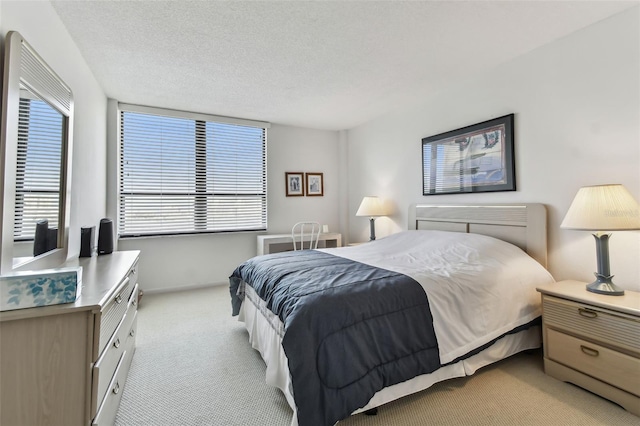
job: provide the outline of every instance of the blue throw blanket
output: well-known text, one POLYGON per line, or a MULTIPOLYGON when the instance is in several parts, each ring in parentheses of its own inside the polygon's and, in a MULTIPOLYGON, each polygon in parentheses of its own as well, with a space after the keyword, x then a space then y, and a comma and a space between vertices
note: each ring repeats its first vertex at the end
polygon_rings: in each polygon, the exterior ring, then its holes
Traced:
POLYGON ((410 277, 315 250, 306 250, 255 257, 236 268, 230 279, 233 314, 237 316, 242 301, 237 294, 241 281, 250 285, 284 324, 282 343, 288 361, 300 426, 329 426, 349 416, 353 411, 366 405, 373 395, 381 389, 436 370, 440 367, 437 343, 427 297, 422 287, 410 277))

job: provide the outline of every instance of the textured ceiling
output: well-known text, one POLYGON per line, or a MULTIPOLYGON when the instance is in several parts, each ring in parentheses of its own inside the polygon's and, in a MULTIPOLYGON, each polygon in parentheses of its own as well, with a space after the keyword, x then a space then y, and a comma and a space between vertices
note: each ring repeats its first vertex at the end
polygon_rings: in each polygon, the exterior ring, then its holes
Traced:
POLYGON ((330 130, 348 129, 398 108, 413 104, 447 86, 494 68, 509 60, 632 6, 639 2, 591 1, 377 1, 281 1, 54 1, 53 5, 107 95, 123 102, 266 121, 290 125, 330 130))

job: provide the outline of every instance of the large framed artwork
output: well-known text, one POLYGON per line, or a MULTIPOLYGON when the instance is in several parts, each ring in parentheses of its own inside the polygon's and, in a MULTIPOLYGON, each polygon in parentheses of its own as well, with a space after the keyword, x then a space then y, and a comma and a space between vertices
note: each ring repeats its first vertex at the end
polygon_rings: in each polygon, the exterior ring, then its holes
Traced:
POLYGON ((514 113, 422 139, 423 195, 508 191, 516 191, 514 151, 514 113))

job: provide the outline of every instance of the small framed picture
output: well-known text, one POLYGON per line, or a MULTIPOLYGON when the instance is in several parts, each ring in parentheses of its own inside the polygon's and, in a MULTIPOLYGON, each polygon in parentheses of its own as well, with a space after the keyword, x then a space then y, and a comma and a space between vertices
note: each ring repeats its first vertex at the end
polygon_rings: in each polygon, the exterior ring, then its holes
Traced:
POLYGON ((286 196, 305 196, 304 189, 305 191, 304 173, 302 172, 285 172, 286 184, 286 196))
POLYGON ((323 196, 323 173, 305 173, 306 183, 306 196, 323 196))

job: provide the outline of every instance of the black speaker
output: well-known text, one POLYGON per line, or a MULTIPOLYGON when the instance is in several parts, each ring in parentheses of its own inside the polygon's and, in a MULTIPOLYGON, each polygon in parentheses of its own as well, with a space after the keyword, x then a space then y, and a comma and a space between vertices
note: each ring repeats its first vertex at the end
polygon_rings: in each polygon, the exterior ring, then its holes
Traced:
POLYGON ((112 220, 107 218, 103 218, 100 222, 99 228, 98 241, 98 254, 101 255, 105 254, 109 254, 113 252, 114 241, 113 228, 113 224, 112 220))
POLYGON ((91 257, 94 242, 95 225, 91 227, 81 227, 81 241, 80 252, 79 257, 91 257))
POLYGON ((47 242, 46 251, 50 251, 55 249, 57 248, 58 238, 58 229, 56 228, 48 228, 47 233, 47 242))
POLYGON ((41 219, 36 222, 36 225, 34 238, 33 255, 34 257, 44 253, 48 251, 47 247, 48 245, 48 219, 41 219))

